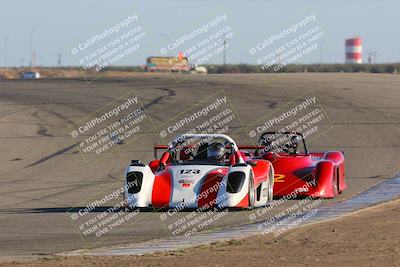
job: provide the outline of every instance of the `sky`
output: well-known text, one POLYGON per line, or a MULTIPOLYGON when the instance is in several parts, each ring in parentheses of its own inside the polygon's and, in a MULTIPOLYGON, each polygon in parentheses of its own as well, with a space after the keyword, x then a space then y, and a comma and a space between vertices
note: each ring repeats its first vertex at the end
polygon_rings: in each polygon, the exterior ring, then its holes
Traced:
MULTIPOLYGON (((74 55, 70 50, 94 35, 101 33, 122 21, 129 16, 137 15, 138 20, 131 23, 129 27, 140 26, 146 34, 140 41, 140 48, 119 60, 116 65, 144 65, 148 56, 159 56, 161 49, 178 38, 191 32, 219 16, 227 16, 223 26, 229 26, 235 35, 228 41, 226 52, 226 63, 242 63, 257 64, 257 56, 249 54, 249 49, 255 46, 272 35, 278 33, 309 16, 315 14, 316 19, 315 23, 324 33, 322 39, 318 41, 319 48, 296 61, 298 63, 344 63, 344 40, 349 37, 360 36, 363 41, 363 62, 367 61, 368 52, 376 52, 377 63, 392 62, 400 62, 400 48, 399 19, 400 1, 396 0, 241 0, 122 0, 116 1, 94 0, 46 0, 28 1, 16 0, 10 1, 2 0, 0 12, 0 66, 17 66, 29 64, 31 41, 32 36, 32 50, 36 51, 36 65, 51 66, 57 65, 58 55, 61 54, 61 63, 65 66, 79 65, 82 54, 74 55)), ((182 51, 201 40, 208 34, 203 34, 182 46, 182 51)), ((220 64, 223 60, 223 54, 216 54, 206 62, 220 64)), ((168 51, 167 55, 175 55, 176 51, 168 51)), ((84 52, 95 51, 94 46, 84 52)), ((288 40, 297 35, 293 34, 288 40)))

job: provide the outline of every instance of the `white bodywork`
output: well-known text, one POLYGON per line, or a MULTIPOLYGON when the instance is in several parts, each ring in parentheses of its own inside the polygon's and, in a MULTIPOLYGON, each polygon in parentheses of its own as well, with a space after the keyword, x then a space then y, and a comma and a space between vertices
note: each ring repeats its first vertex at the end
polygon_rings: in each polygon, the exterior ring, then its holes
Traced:
MULTIPOLYGON (((217 190, 218 190, 216 201, 216 205, 220 207, 234 207, 239 204, 242 199, 247 195, 249 186, 250 174, 252 171, 250 166, 230 167, 225 167, 210 165, 180 165, 168 167, 168 171, 170 172, 172 181, 171 180, 172 192, 170 197, 169 206, 171 208, 181 206, 188 208, 198 208, 198 200, 202 197, 200 194, 203 183, 208 173, 215 170, 224 168, 229 170, 222 180, 217 190), (234 171, 244 171, 247 175, 242 189, 237 193, 227 193, 227 180, 229 173, 234 171), (180 174, 181 170, 185 170, 188 169, 196 169, 200 170, 199 174, 180 174), (190 181, 190 187, 182 187, 182 180, 190 181)), ((144 166, 128 166, 126 170, 125 177, 130 172, 138 171, 143 173, 143 178, 142 187, 139 193, 131 194, 125 189, 125 198, 129 207, 141 207, 143 208, 152 206, 152 192, 154 184, 155 176, 148 165, 144 166)), ((125 186, 127 186, 127 182, 125 179, 125 186)))
MULTIPOLYGON (((205 179, 210 172, 225 173, 221 181, 220 186, 216 189, 217 193, 215 201, 215 205, 219 207, 235 207, 249 194, 253 177, 253 171, 251 166, 245 163, 240 155, 237 165, 231 166, 207 165, 181 165, 167 166, 166 169, 170 174, 171 180, 171 193, 169 197, 169 207, 199 208, 198 201, 202 196, 201 191, 205 179), (228 177, 231 172, 242 172, 246 175, 242 188, 236 193, 231 193, 227 192, 228 177), (188 170, 195 170, 194 172, 184 173, 188 170), (190 184, 186 188, 181 184, 190 184)), ((143 173, 143 179, 141 189, 138 193, 131 194, 125 189, 125 198, 127 202, 127 206, 131 208, 138 207, 152 207, 152 193, 156 176, 152 171, 148 165, 142 166, 131 165, 126 168, 125 177, 131 172, 139 172, 143 173)), ((236 143, 229 137, 225 135, 213 134, 215 135, 183 135, 171 142, 170 146, 171 150, 179 138, 186 138, 207 137, 211 136, 215 138, 223 138, 229 141, 234 151, 239 151, 236 143)), ((260 200, 252 202, 254 206, 260 206, 264 205, 269 201, 268 196, 262 196, 260 200)), ((268 186, 268 182, 263 182, 261 190, 268 186)), ((127 186, 127 181, 125 178, 125 186, 127 186)))

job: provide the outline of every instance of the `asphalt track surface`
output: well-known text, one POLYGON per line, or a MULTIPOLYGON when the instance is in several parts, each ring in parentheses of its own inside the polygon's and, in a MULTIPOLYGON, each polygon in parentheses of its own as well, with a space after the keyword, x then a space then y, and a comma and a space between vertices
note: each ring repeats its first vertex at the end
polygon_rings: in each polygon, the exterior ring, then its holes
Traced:
MULTIPOLYGON (((88 166, 82 159, 82 155, 66 131, 66 127, 129 92, 135 90, 155 125, 163 124, 170 118, 220 90, 224 91, 243 123, 232 128, 250 125, 260 118, 311 90, 315 93, 333 125, 331 129, 309 143, 310 151, 343 150, 346 155, 346 171, 348 190, 334 200, 324 200, 323 205, 349 198, 383 180, 392 177, 400 168, 400 76, 379 74, 308 74, 230 75, 192 75, 177 77, 185 79, 179 82, 170 75, 149 75, 126 78, 100 79, 89 82, 84 79, 65 79, 22 81, 0 81, 0 177, 1 181, 0 196, 0 256, 47 254, 87 248, 145 241, 168 236, 170 232, 160 217, 161 212, 140 212, 135 219, 113 231, 106 239, 93 237, 83 238, 74 225, 68 211, 72 208, 87 205, 90 200, 119 188, 122 184, 124 167, 132 159, 152 160, 153 154, 152 145, 162 142, 156 130, 146 133, 136 142, 124 145, 116 152, 100 161, 88 166)), ((209 229, 233 226, 250 222, 249 215, 252 211, 231 211, 209 229)), ((274 212, 283 210, 300 200, 291 200, 276 208, 274 212)), ((245 134, 234 139, 247 140, 245 134)), ((265 219, 272 214, 266 214, 257 219, 265 219)), ((185 216, 186 211, 175 216, 185 216)))

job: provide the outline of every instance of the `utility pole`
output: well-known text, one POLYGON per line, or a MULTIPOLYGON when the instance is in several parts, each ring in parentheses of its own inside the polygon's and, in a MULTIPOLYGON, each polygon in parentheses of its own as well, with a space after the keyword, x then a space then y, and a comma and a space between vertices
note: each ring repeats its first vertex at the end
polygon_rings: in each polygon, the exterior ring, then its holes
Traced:
POLYGON ((62 55, 60 52, 58 55, 58 61, 57 59, 58 66, 61 66, 62 64, 62 55))
POLYGON ((320 60, 319 58, 320 62, 320 71, 322 71, 323 64, 322 63, 322 51, 323 53, 322 49, 324 44, 324 40, 322 40, 320 44, 320 52, 319 50, 320 54, 320 60))
POLYGON ((30 33, 30 37, 29 35, 30 39, 30 66, 33 67, 34 63, 33 47, 33 34, 36 29, 36 26, 35 26, 31 29, 30 33))
POLYGON ((8 66, 7 65, 7 46, 9 37, 8 34, 5 38, 4 43, 4 67, 8 66))
POLYGON ((226 63, 226 54, 227 42, 226 37, 224 34, 223 45, 224 43, 223 56, 223 64, 225 67, 226 63))
POLYGON ((368 52, 368 64, 376 64, 376 53, 378 52, 374 51, 370 51, 372 52, 368 52))

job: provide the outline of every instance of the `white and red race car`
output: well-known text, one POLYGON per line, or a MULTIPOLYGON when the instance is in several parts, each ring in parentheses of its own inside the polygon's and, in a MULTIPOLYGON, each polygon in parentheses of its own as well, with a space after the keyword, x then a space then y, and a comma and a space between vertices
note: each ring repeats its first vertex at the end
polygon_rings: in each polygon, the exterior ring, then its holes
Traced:
POLYGON ((263 206, 273 199, 274 171, 272 164, 267 160, 249 158, 246 152, 240 151, 233 139, 226 135, 220 134, 183 134, 165 146, 155 146, 155 156, 157 150, 166 150, 161 157, 152 161, 147 165, 135 160, 126 168, 125 179, 125 204, 127 208, 176 208, 174 207, 193 209, 199 208, 206 209, 215 207, 224 208, 250 208, 263 206))

